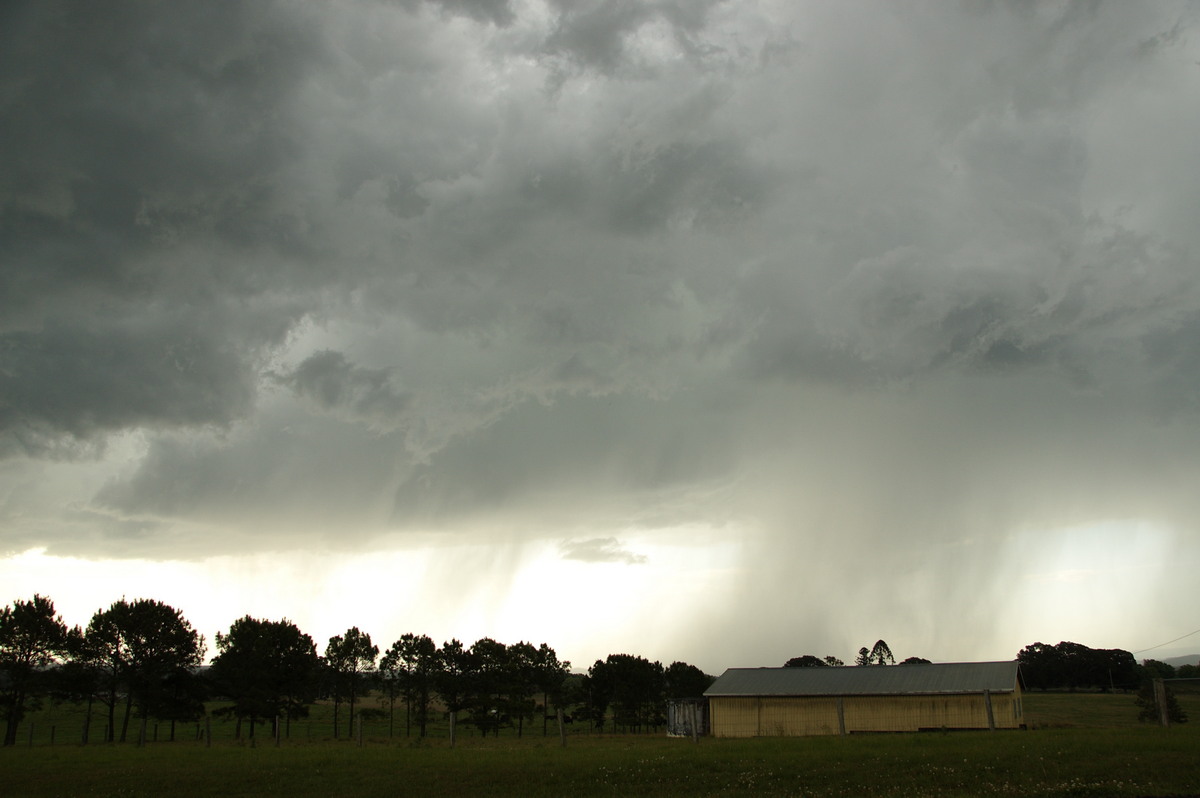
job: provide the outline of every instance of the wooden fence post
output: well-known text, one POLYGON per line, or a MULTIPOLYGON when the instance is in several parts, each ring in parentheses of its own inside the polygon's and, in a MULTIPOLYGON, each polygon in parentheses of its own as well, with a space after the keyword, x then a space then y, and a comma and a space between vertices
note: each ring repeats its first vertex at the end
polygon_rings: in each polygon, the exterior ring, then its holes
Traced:
POLYGON ((840 695, 836 700, 836 706, 839 728, 839 734, 843 736, 847 735, 844 713, 844 704, 843 699, 840 695))
POLYGON ((451 749, 455 746, 456 718, 456 712, 451 711, 449 715, 449 736, 451 749))
POLYGON ((988 727, 990 731, 995 731, 996 727, 994 717, 993 706, 990 691, 985 689, 983 693, 988 723, 988 727))
POLYGON ((211 716, 206 714, 205 717, 205 731, 206 747, 211 748, 212 743, 211 728, 211 716))
POLYGON ((564 711, 560 706, 556 712, 556 716, 557 720, 561 747, 566 747, 566 737, 565 726, 564 711))
POLYGON ((1155 702, 1159 717, 1160 725, 1165 728, 1169 726, 1170 721, 1165 684, 1161 678, 1155 678, 1153 684, 1155 702))

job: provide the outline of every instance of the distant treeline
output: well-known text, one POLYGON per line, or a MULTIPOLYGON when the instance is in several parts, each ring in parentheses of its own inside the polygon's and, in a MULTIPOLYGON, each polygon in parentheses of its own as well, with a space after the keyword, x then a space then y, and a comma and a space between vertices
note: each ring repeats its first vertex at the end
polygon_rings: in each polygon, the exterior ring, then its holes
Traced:
POLYGON ((550 645, 521 642, 509 645, 485 637, 468 646, 455 639, 438 646, 426 635, 404 634, 383 652, 356 626, 330 639, 320 655, 314 641, 291 622, 242 617, 216 638, 217 653, 209 667, 200 667, 206 652, 205 642, 178 610, 154 599, 121 600, 95 613, 86 627, 67 628, 50 599, 36 594, 30 601, 17 600, 0 611, 0 712, 5 722, 4 745, 14 745, 22 718, 48 698, 85 705, 83 740, 121 741, 144 739, 147 720, 169 722, 173 733, 175 722, 195 722, 205 715, 207 701, 221 701, 219 713, 236 719, 237 735, 253 736, 257 724, 305 718, 311 705, 320 699, 333 702, 333 736, 351 735, 355 716, 386 715, 394 733, 397 703, 405 708, 405 732, 424 736, 434 710, 487 734, 514 727, 519 735, 539 715, 544 735, 551 716, 635 731, 656 729, 665 723, 666 702, 701 695, 714 678, 682 661, 666 666, 638 656, 616 653, 594 663, 585 674, 570 674, 570 662, 560 661, 550 645), (386 709, 361 708, 361 699, 373 690, 386 709), (104 726, 91 730, 94 713, 104 726))
POLYGON ((1025 647, 1017 655, 1026 686, 1032 689, 1099 690, 1137 690, 1147 681, 1154 678, 1200 678, 1200 665, 1184 665, 1177 669, 1167 664, 1151 659, 1145 660, 1139 665, 1131 652, 1119 649, 1093 649, 1081 644, 1066 641, 1053 645, 1038 642, 1025 647))
MULTIPOLYGON (((236 719, 236 735, 254 736, 256 725, 304 718, 317 700, 333 703, 332 734, 351 736, 355 717, 386 717, 394 734, 397 704, 404 708, 405 733, 425 735, 432 712, 475 727, 481 735, 513 727, 519 736, 538 717, 545 735, 550 716, 588 723, 598 729, 652 730, 663 726, 668 702, 701 696, 714 679, 695 666, 677 661, 668 666, 630 654, 613 654, 593 663, 585 674, 574 674, 549 645, 520 642, 508 645, 485 637, 468 646, 453 638, 438 646, 427 635, 404 634, 383 652, 356 626, 330 639, 320 655, 315 642, 292 622, 241 617, 216 638, 216 657, 204 668, 205 641, 177 609, 152 599, 121 600, 94 614, 86 627, 67 628, 50 599, 36 594, 30 601, 18 600, 0 610, 0 716, 5 721, 4 745, 14 745, 22 718, 48 698, 84 706, 83 742, 143 740, 147 721, 194 722, 205 716, 207 702, 220 702, 217 713, 236 719), (385 709, 362 708, 361 700, 371 692, 385 709), (93 731, 93 716, 103 724, 93 731)), ((1200 666, 1173 667, 1150 659, 1138 665, 1129 651, 1092 649, 1074 642, 1031 644, 1017 655, 1028 688, 1132 690, 1151 678, 1200 677, 1200 666)), ((885 641, 859 650, 855 666, 890 666, 897 662, 885 641)), ((838 657, 802 655, 784 663, 792 667, 845 667, 838 657)), ((911 656, 901 666, 929 661, 911 656)))

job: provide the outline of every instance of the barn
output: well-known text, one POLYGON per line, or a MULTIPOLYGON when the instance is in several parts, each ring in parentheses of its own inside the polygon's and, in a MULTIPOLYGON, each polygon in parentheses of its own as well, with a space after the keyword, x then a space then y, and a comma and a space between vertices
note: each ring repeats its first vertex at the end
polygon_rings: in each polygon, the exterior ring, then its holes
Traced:
POLYGON ((999 729, 1023 727, 1022 681, 1017 661, 998 662, 915 664, 884 666, 786 668, 734 668, 723 673, 704 694, 709 701, 710 734, 720 737, 790 736, 955 729, 999 729))

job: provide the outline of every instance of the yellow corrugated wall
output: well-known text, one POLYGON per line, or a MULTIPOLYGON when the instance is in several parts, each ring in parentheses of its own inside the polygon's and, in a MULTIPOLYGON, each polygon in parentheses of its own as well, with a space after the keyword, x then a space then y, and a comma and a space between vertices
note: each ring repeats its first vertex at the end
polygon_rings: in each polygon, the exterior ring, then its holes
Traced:
MULTIPOLYGON (((719 737, 788 736, 836 734, 840 732, 836 697, 714 697, 709 700, 712 735, 719 737)), ((846 732, 905 731, 943 728, 956 729, 971 728, 988 729, 988 720, 985 700, 982 694, 938 696, 851 696, 842 698, 846 732)), ((991 693, 995 728, 1018 728, 1022 721, 1019 689, 1012 693, 991 693)))

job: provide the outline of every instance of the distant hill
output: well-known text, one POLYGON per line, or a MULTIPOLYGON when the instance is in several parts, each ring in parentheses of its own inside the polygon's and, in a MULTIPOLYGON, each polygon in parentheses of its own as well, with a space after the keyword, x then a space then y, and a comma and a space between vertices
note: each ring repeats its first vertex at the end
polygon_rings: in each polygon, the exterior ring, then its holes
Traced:
POLYGON ((1189 654, 1191 655, 1178 656, 1162 659, 1163 662, 1177 668, 1182 665, 1195 665, 1200 663, 1200 654, 1189 654))

